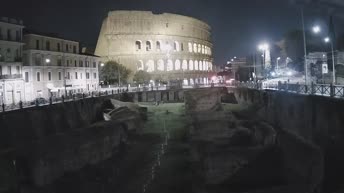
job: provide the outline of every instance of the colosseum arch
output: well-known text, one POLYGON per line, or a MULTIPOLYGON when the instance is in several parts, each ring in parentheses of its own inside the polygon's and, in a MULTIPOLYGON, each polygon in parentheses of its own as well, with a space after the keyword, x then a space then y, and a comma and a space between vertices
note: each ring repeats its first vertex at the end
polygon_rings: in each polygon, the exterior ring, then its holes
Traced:
POLYGON ((203 84, 208 84, 208 80, 205 76, 203 82, 205 83, 203 84))
POLYGON ((189 85, 189 83, 188 79, 184 78, 183 81, 183 85, 189 85))
POLYGON ((190 78, 190 85, 194 85, 195 84, 194 79, 190 78))
POLYGON ((193 52, 196 53, 197 53, 197 44, 195 42, 193 45, 193 52))
POLYGON ((146 68, 144 68, 148 71, 146 72, 154 72, 155 70, 154 61, 152 60, 148 60, 146 64, 146 68))
POLYGON ((189 60, 189 70, 193 70, 194 68, 194 64, 193 60, 189 60))
POLYGON ((135 46, 136 50, 137 51, 138 51, 142 49, 142 41, 141 40, 137 40, 135 43, 136 48, 135 46))
POLYGON ((146 51, 148 51, 152 50, 152 43, 149 39, 147 42, 146 40, 146 51))
POLYGON ((193 46, 191 42, 188 42, 188 49, 191 54, 193 50, 193 46))
POLYGON ((177 70, 180 70, 181 68, 181 63, 179 59, 178 58, 175 62, 175 68, 173 69, 177 70))
POLYGON ((203 71, 203 62, 201 61, 199 61, 199 70, 203 71))
POLYGON ((141 60, 137 61, 137 62, 136 66, 137 64, 137 69, 138 71, 143 70, 144 70, 144 67, 143 62, 144 61, 141 60))
POLYGON ((156 42, 156 50, 159 51, 161 50, 161 41, 159 40, 157 41, 156 42))
POLYGON ((174 44, 174 51, 180 51, 180 46, 178 41, 175 41, 174 44))
POLYGON ((199 70, 199 65, 198 67, 199 64, 197 60, 194 62, 194 68, 195 70, 199 70))
POLYGON ((198 48, 197 53, 201 53, 201 46, 202 45, 198 44, 198 48))
POLYGON ((173 69, 173 61, 170 59, 168 59, 167 62, 167 71, 172 71, 173 69))
POLYGON ((202 45, 202 54, 205 54, 205 47, 206 46, 202 45))
POLYGON ((165 60, 159 59, 157 63, 157 70, 160 71, 164 71, 165 70, 165 66, 164 61, 165 60))
POLYGON ((187 70, 188 69, 188 65, 187 60, 183 60, 182 63, 182 70, 187 70))
POLYGON ((208 48, 209 47, 205 46, 205 53, 207 56, 208 52, 208 48))

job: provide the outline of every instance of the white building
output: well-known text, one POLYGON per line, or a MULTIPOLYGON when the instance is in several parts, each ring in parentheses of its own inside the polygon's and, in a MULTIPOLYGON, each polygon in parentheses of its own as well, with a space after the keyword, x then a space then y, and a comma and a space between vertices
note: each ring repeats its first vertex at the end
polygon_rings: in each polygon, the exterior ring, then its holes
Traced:
POLYGON ((18 103, 19 101, 24 99, 24 90, 22 74, 22 52, 23 48, 22 37, 22 32, 24 27, 22 21, 18 21, 14 19, 4 17, 0 19, 0 104, 9 104, 18 103))
POLYGON ((100 63, 100 58, 93 55, 79 53, 79 42, 63 39, 50 35, 46 35, 34 33, 29 33, 24 35, 24 41, 25 43, 23 57, 23 76, 25 84, 25 98, 28 102, 38 97, 49 98, 50 96, 59 97, 73 94, 74 93, 87 93, 98 89, 99 81, 98 67, 100 63))

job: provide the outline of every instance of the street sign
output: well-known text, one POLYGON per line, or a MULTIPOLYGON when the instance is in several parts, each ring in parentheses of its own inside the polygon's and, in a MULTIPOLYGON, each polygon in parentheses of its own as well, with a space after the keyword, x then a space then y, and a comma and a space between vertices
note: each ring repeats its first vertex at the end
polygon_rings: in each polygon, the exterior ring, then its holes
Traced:
POLYGON ((72 87, 72 85, 65 85, 65 87, 72 87))
POLYGON ((327 63, 323 63, 322 66, 322 74, 324 74, 328 73, 328 67, 327 63))

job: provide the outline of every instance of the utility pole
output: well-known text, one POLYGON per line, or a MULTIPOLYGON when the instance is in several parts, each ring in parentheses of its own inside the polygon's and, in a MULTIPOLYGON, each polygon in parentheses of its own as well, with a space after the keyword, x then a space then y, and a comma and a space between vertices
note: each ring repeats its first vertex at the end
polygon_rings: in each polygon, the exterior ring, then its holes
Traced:
POLYGON ((305 84, 307 84, 307 76, 308 72, 306 71, 308 71, 307 66, 307 55, 306 40, 305 26, 304 17, 304 12, 302 7, 301 11, 302 23, 303 32, 303 36, 304 52, 304 63, 305 79, 305 84))

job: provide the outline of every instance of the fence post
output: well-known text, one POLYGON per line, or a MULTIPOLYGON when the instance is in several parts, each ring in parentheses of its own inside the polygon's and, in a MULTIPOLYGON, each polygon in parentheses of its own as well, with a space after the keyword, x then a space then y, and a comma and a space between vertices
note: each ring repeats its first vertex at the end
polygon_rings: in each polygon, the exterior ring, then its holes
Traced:
POLYGON ((330 96, 333 97, 335 96, 335 87, 331 82, 330 87, 330 96))
POLYGON ((85 99, 85 95, 86 94, 82 93, 82 99, 85 99))
POLYGON ((2 103, 2 111, 5 112, 5 105, 6 104, 2 103))
POLYGON ((39 106, 38 99, 36 99, 35 102, 35 106, 39 106))
POLYGON ((75 95, 73 93, 72 98, 74 102, 75 100, 75 95))
POLYGON ((108 94, 107 89, 105 92, 106 97, 108 94))
POLYGON ((62 97, 62 103, 64 103, 65 99, 64 95, 62 95, 61 99, 62 97))
POLYGON ((311 82, 311 94, 314 95, 315 93, 315 86, 314 82, 311 82))
POLYGON ((282 86, 282 85, 281 81, 278 81, 278 90, 281 90, 282 86))
POLYGON ((49 104, 52 105, 52 97, 49 97, 49 104))
POLYGON ((94 97, 93 92, 92 90, 91 95, 92 99, 94 97))
POLYGON ((114 95, 114 90, 112 90, 112 95, 114 95))
POLYGON ((298 81, 296 84, 296 92, 299 93, 300 93, 300 85, 298 81))
POLYGON ((21 110, 23 107, 23 102, 21 101, 19 101, 19 106, 21 110))

